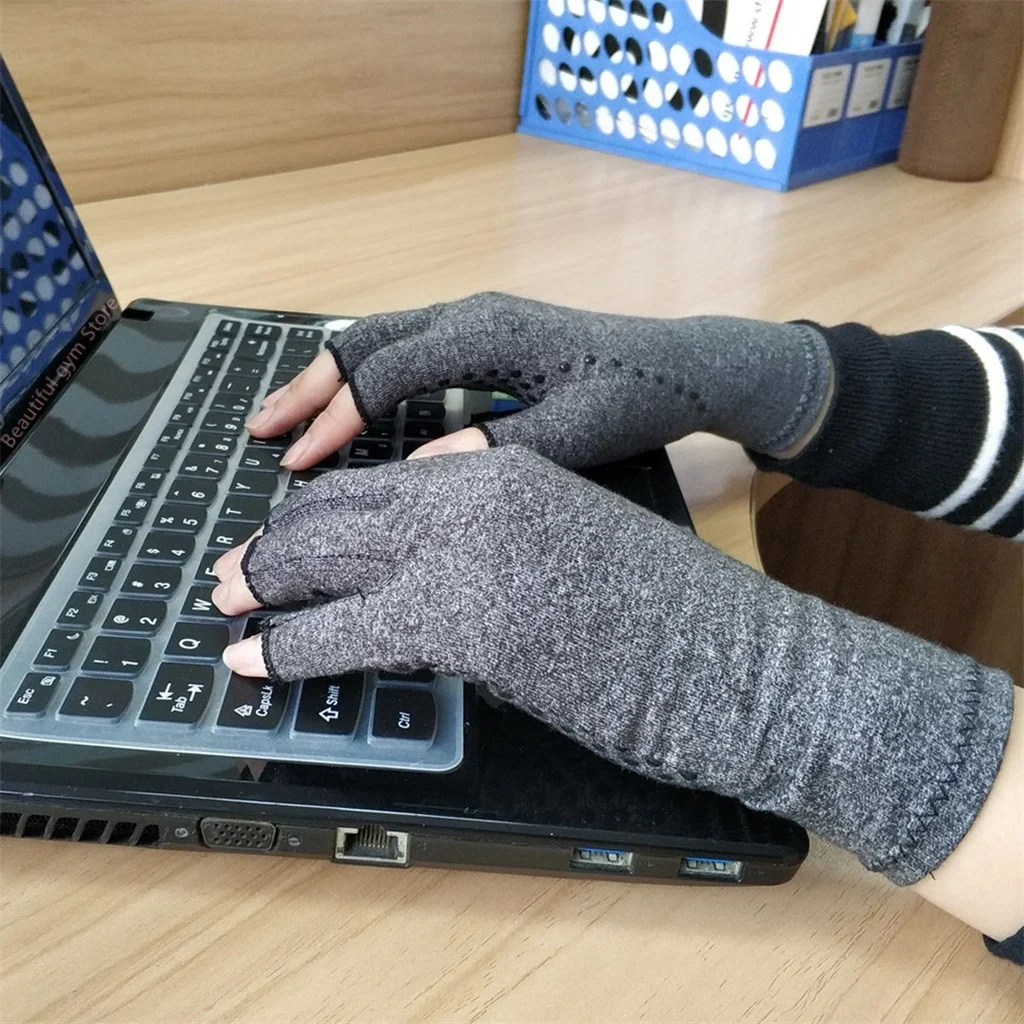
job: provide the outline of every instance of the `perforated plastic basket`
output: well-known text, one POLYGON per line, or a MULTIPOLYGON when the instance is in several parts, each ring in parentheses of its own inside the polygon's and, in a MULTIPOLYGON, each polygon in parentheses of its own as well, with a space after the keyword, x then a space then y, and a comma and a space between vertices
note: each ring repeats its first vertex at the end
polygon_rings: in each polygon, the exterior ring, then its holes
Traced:
POLYGON ((803 57, 727 45, 695 19, 684 0, 532 0, 520 106, 520 131, 779 190, 788 189, 894 160, 897 154, 921 42, 803 57))

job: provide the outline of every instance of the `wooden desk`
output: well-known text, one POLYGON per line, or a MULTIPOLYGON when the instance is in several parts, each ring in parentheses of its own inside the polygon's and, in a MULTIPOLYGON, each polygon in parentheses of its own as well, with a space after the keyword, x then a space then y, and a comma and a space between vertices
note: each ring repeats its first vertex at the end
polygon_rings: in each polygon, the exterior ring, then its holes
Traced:
MULTIPOLYGON (((1021 971, 986 954, 979 937, 914 896, 864 872, 851 856, 817 842, 795 882, 775 889, 696 889, 432 870, 389 871, 245 856, 164 853, 13 840, 3 842, 3 1024, 25 1021, 462 1021, 1021 1020, 1021 971)), ((353 313, 425 303, 482 289, 504 289, 590 308, 666 315, 723 312, 778 318, 863 319, 885 329, 994 320, 1021 305, 1022 186, 1010 180, 955 186, 916 180, 888 167, 783 196, 546 143, 507 137, 352 164, 87 206, 81 212, 123 301, 138 295, 353 313)), ((736 447, 699 436, 672 451, 703 536, 749 561, 756 561, 748 527, 749 468, 736 447)))

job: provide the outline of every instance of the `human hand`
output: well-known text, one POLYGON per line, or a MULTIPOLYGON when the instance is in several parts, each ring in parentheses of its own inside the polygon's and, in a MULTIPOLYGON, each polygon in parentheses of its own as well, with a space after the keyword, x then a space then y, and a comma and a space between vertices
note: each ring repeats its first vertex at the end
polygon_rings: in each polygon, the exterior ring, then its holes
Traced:
POLYGON ((765 454, 785 451, 808 432, 825 403, 832 368, 826 341, 812 327, 721 317, 699 317, 669 320, 590 313, 497 293, 482 293, 461 300, 420 309, 367 317, 354 323, 292 383, 269 396, 249 428, 258 437, 274 436, 319 413, 308 431, 285 456, 285 466, 297 470, 311 466, 347 442, 406 397, 450 387, 509 392, 529 407, 478 429, 472 427, 421 447, 417 456, 519 443, 569 467, 602 463, 665 444, 695 430, 711 430, 765 454))
POLYGON ((272 513, 262 537, 220 559, 214 601, 228 615, 265 605, 292 609, 274 616, 262 634, 227 649, 224 659, 234 671, 289 680, 342 673, 363 667, 426 666, 480 682, 498 696, 612 760, 659 780, 717 791, 791 818, 858 853, 867 865, 901 882, 915 881, 943 859, 963 836, 985 794, 981 780, 998 757, 1010 709, 1006 677, 926 642, 788 590, 711 548, 689 533, 522 448, 512 448, 325 474, 272 513))

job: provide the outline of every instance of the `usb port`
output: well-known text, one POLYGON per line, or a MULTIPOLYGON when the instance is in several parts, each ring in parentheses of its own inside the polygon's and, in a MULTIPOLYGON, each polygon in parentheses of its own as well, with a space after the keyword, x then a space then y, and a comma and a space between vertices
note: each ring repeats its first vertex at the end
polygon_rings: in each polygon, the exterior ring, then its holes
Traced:
POLYGON ((702 857, 683 857, 679 871, 679 876, 718 881, 739 881, 742 875, 743 867, 743 861, 702 857))
POLYGON ((387 830, 382 825, 371 824, 358 827, 341 827, 336 830, 335 859, 339 861, 395 866, 407 866, 409 862, 409 833, 387 830))
POLYGON ((633 871, 634 854, 628 851, 591 847, 578 847, 573 850, 569 865, 574 870, 631 874, 633 871))

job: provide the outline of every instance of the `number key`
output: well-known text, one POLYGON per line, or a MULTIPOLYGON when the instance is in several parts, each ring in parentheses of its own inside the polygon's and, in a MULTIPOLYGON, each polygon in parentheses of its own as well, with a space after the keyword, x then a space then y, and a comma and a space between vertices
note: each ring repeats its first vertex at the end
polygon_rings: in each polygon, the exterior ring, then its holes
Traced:
POLYGON ((147 635, 152 635, 157 631, 165 618, 167 607, 163 601, 118 598, 114 602, 103 624, 103 629, 113 632, 118 632, 147 635))
POLYGON ((214 432, 237 434, 241 431, 244 425, 245 417, 239 414, 222 412, 210 412, 204 418, 200 426, 200 430, 214 432))
POLYGON ((213 501, 218 492, 218 486, 214 481, 191 477, 179 477, 172 484, 166 496, 169 501, 203 505, 208 505, 213 501))
POLYGON ((172 564, 183 564, 191 556, 194 549, 194 539, 186 533, 154 530, 147 535, 138 553, 139 561, 156 562, 164 562, 172 564))
POLYGON ((132 677, 139 674, 149 657, 151 646, 149 640, 101 635, 94 642, 83 664, 83 671, 132 677))
POLYGON ((252 407, 252 400, 246 396, 218 393, 211 400, 210 408, 214 411, 238 414, 244 416, 248 414, 252 407))
POLYGON ((206 514, 204 509, 195 505, 173 503, 169 502, 163 505, 158 512, 153 525, 162 530, 180 531, 191 534, 196 534, 204 527, 206 519, 206 514))
POLYGON ((219 480, 223 475, 227 467, 227 460, 218 457, 190 452, 186 456, 179 470, 180 474, 184 476, 201 478, 208 480, 219 480))
POLYGON ((191 453, 205 453, 217 456, 226 456, 232 454, 237 444, 237 436, 230 434, 217 434, 200 432, 196 434, 192 442, 191 453))
POLYGON ((146 596, 166 597, 175 591, 181 580, 181 570, 175 566, 152 565, 140 565, 132 566, 122 586, 122 593, 146 596))

